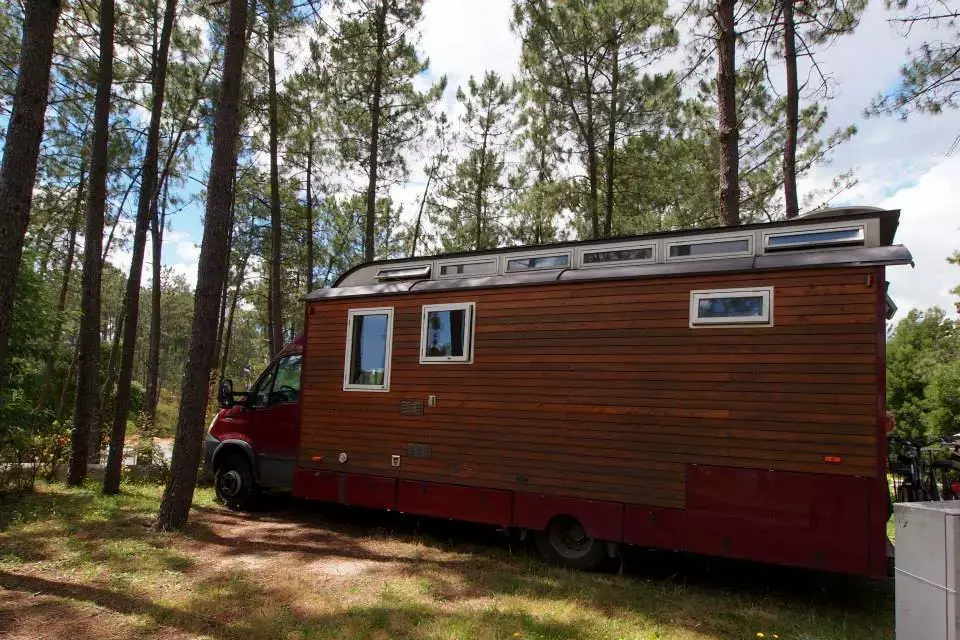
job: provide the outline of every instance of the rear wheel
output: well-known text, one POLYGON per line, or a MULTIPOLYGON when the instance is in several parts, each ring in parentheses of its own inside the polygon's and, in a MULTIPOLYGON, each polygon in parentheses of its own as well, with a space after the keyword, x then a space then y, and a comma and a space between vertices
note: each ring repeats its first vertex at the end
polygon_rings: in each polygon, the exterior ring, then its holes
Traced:
POLYGON ((589 536, 581 523, 574 518, 567 516, 562 516, 553 519, 548 526, 546 531, 538 533, 536 542, 541 555, 550 563, 574 569, 583 570, 595 569, 600 566, 604 558, 604 543, 589 536))
POLYGON ((228 454, 216 468, 215 477, 215 489, 217 497, 228 507, 235 510, 241 510, 249 508, 257 490, 249 462, 244 455, 228 454))

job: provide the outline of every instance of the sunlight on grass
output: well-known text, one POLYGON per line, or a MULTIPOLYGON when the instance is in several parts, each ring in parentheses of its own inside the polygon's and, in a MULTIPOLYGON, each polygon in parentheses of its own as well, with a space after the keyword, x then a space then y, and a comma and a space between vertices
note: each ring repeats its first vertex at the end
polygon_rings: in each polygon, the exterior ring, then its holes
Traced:
MULTIPOLYGON (((103 497, 96 486, 80 489, 43 484, 36 493, 0 506, 0 586, 9 597, 0 603, 21 625, 71 620, 69 639, 96 638, 105 624, 117 637, 160 636, 229 639, 296 639, 537 640, 584 639, 739 640, 758 636, 826 640, 887 640, 892 637, 892 601, 887 586, 853 579, 842 586, 839 601, 821 596, 817 588, 793 593, 768 585, 688 584, 687 579, 580 573, 551 568, 523 553, 512 555, 497 547, 471 547, 471 551, 410 532, 376 534, 350 523, 328 523, 297 512, 235 515, 215 505, 211 490, 198 490, 190 526, 182 533, 158 533, 151 528, 162 488, 126 484, 121 496, 103 497), (291 527, 298 517, 307 521, 291 527)), ((824 584, 835 584, 835 577, 823 575, 824 584)))

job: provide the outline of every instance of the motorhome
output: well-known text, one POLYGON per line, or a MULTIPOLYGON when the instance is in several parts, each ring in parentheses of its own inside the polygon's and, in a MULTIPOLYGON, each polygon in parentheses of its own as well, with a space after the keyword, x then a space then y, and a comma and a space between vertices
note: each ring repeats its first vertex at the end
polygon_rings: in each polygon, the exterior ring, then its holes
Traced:
POLYGON ((206 457, 215 474, 218 494, 237 507, 260 488, 288 488, 298 497, 493 525, 531 534, 547 559, 573 567, 590 569, 623 545, 662 548, 871 576, 886 575, 889 503, 886 479, 885 326, 893 308, 885 273, 888 266, 911 263, 909 250, 893 243, 900 212, 870 208, 831 209, 787 221, 366 263, 346 272, 335 285, 306 295, 304 334, 276 358, 247 393, 237 394, 226 384, 206 444, 206 457))

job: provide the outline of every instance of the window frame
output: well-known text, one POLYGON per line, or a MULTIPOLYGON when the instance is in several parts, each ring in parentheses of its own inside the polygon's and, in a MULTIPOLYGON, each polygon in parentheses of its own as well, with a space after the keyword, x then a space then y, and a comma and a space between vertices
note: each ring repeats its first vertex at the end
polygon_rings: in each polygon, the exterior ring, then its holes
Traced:
POLYGON ((865 225, 846 225, 841 226, 810 228, 787 231, 768 232, 763 234, 763 250, 765 254, 814 249, 822 249, 845 248, 853 246, 866 246, 867 238, 865 225), (820 233, 824 234, 851 231, 859 231, 859 237, 854 240, 808 241, 778 246, 770 246, 771 239, 775 238, 816 234, 820 233))
POLYGON ((689 308, 689 328, 743 326, 766 327, 774 326, 773 304, 774 300, 774 287, 770 286, 757 287, 698 290, 691 290, 689 308), (763 300, 761 316, 733 316, 718 318, 699 318, 699 304, 701 300, 709 299, 739 297, 745 298, 761 296, 763 300))
POLYGON ((498 275, 498 266, 496 257, 483 258, 479 257, 474 259, 463 259, 444 261, 438 262, 437 275, 437 279, 453 279, 478 278, 494 276, 498 275), (444 268, 456 267, 462 265, 474 265, 476 264, 483 265, 489 269, 482 273, 469 274, 451 273, 443 273, 444 268))
POLYGON ((579 248, 577 252, 577 258, 578 268, 585 269, 591 269, 622 266, 629 266, 641 264, 651 264, 657 262, 657 244, 653 242, 622 242, 579 248), (651 249, 651 258, 629 259, 590 263, 585 262, 586 254, 641 249, 651 249))
POLYGON ((533 273, 550 272, 555 272, 572 269, 573 267, 573 254, 571 250, 557 249, 553 250, 543 250, 513 253, 508 253, 502 256, 501 265, 501 270, 504 275, 520 275, 533 273), (510 270, 509 265, 511 261, 535 258, 551 258, 553 257, 565 257, 567 261, 566 266, 554 267, 542 267, 519 270, 510 270))
POLYGON ((390 392, 390 383, 394 321, 394 307, 369 307, 348 309, 343 378, 343 391, 390 392), (375 385, 357 384, 349 382, 352 368, 353 354, 354 317, 367 315, 387 315, 387 331, 385 349, 383 385, 375 385))
POLYGON ((393 282, 411 280, 423 280, 432 279, 433 263, 415 263, 395 266, 385 266, 378 269, 375 276, 378 282, 393 282))
POLYGON ((669 262, 718 259, 736 257, 750 257, 754 255, 754 234, 742 234, 742 235, 693 237, 681 240, 669 241, 665 243, 664 254, 664 261, 669 262), (747 248, 743 251, 729 251, 703 255, 675 256, 671 255, 671 248, 675 246, 705 244, 719 244, 727 242, 738 242, 747 240, 747 248))
POLYGON ((474 347, 476 320, 476 302, 458 302, 441 304, 423 305, 421 313, 421 333, 419 351, 419 364, 472 364, 474 356, 474 347), (464 342, 465 352, 463 356, 426 356, 426 348, 428 316, 430 312, 447 311, 454 311, 461 310, 466 311, 466 320, 464 330, 464 342))

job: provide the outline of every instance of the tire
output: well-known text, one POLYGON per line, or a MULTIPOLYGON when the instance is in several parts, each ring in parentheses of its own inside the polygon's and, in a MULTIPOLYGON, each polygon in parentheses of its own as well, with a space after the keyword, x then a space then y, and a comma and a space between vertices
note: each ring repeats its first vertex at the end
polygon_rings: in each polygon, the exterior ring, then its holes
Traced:
POLYGON ((593 570, 601 565, 605 556, 604 543, 588 536, 583 526, 574 518, 567 516, 560 516, 552 520, 544 532, 538 532, 536 539, 537 548, 544 559, 551 564, 578 570, 593 570))
POLYGON ((214 484, 217 497, 224 505, 233 510, 245 510, 249 509, 257 493, 257 488, 249 461, 242 454, 230 453, 216 466, 214 484))

